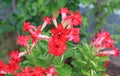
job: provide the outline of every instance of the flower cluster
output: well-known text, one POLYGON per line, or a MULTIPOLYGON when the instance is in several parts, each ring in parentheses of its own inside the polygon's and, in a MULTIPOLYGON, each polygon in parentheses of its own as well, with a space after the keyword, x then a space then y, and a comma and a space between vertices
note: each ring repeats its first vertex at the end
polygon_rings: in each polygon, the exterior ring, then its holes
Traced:
POLYGON ((44 40, 48 40, 48 42, 49 54, 53 54, 55 56, 60 56, 65 52, 67 48, 66 43, 66 41, 71 41, 72 39, 75 43, 80 41, 80 37, 79 36, 80 32, 80 28, 74 28, 74 26, 76 26, 81 25, 82 21, 82 17, 78 11, 77 11, 74 13, 73 13, 69 10, 66 8, 62 8, 59 10, 59 14, 63 16, 62 17, 61 23, 57 23, 56 18, 54 14, 52 14, 52 18, 51 18, 47 16, 46 16, 43 18, 44 22, 42 25, 43 26, 40 26, 36 27, 30 24, 30 22, 24 22, 23 26, 23 30, 24 32, 28 32, 29 30, 30 34, 31 38, 32 36, 32 44, 31 48, 28 44, 28 41, 31 39, 27 36, 22 35, 18 37, 18 39, 17 43, 21 45, 22 46, 24 46, 32 49, 36 44, 39 40, 44 39, 44 40), (47 36, 42 34, 43 29, 45 28, 47 24, 51 24, 51 20, 52 20, 55 26, 54 28, 50 29, 50 30, 52 34, 52 36, 50 37, 47 36))
POLYGON ((0 64, 0 74, 10 74, 8 73, 12 74, 15 74, 16 70, 20 69, 19 63, 21 62, 20 56, 21 57, 27 53, 25 52, 23 52, 19 53, 18 50, 14 50, 16 51, 13 51, 9 53, 10 59, 9 63, 7 64, 6 64, 1 61, 0 64))
POLYGON ((94 47, 104 49, 105 48, 109 48, 113 49, 114 47, 114 40, 111 38, 110 33, 109 33, 105 31, 101 30, 100 33, 95 34, 95 38, 92 40, 92 44, 94 47))
POLYGON ((60 56, 65 52, 67 48, 66 41, 72 41, 72 40, 76 43, 80 41, 79 35, 80 33, 80 28, 75 27, 79 25, 81 26, 82 22, 82 17, 78 10, 74 13, 66 8, 61 8, 59 11, 59 13, 62 17, 62 19, 60 23, 57 23, 57 22, 56 18, 54 14, 52 14, 52 18, 45 16, 43 19, 44 21, 42 25, 36 26, 32 25, 28 20, 28 22, 24 22, 23 27, 23 32, 29 32, 29 35, 22 35, 18 36, 17 43, 18 44, 21 46, 26 47, 26 50, 23 52, 19 53, 18 50, 10 52, 9 57, 10 55, 11 59, 7 65, 2 62, 0 62, 0 76, 4 75, 5 74, 11 74, 17 76, 58 76, 56 72, 54 67, 49 66, 48 68, 43 68, 39 66, 35 68, 31 68, 27 66, 25 68, 21 68, 19 65, 20 62, 22 61, 21 58, 23 56, 26 54, 28 54, 32 53, 32 50, 37 43, 41 40, 47 40, 48 42, 48 46, 49 54, 51 54, 55 56, 60 56), (49 26, 52 22, 50 21, 54 21, 53 22, 55 26, 54 28, 50 29, 51 35, 50 37, 42 34, 43 29, 49 24, 49 26), (31 39, 32 41, 32 43, 30 45, 29 42, 31 39), (20 71, 19 73, 17 72, 18 70, 20 71))
POLYGON ((19 57, 25 56, 23 55, 27 54, 27 52, 23 52, 19 53, 18 50, 16 50, 11 52, 10 51, 9 57, 10 55, 11 60, 10 58, 9 64, 6 64, 1 61, 0 62, 0 76, 4 76, 4 74, 11 74, 17 76, 58 76, 56 72, 54 67, 43 68, 39 66, 35 68, 31 68, 27 66, 25 68, 21 68, 19 65, 20 61, 21 63, 21 58, 19 57), (17 70, 22 71, 19 73, 17 73, 17 70))
POLYGON ((56 56, 60 56, 64 53, 67 48, 66 43, 65 45, 66 41, 71 41, 72 39, 75 43, 80 41, 79 36, 80 32, 80 28, 74 28, 74 26, 76 26, 81 25, 82 21, 82 17, 78 11, 77 11, 74 13, 73 13, 69 10, 66 8, 62 8, 58 11, 60 12, 58 13, 62 15, 62 19, 60 24, 59 22, 58 25, 54 14, 52 15, 52 19, 55 26, 56 27, 51 29, 52 37, 50 37, 48 42, 49 48, 49 53, 54 55, 56 56))
MULTIPOLYGON (((94 37, 91 43, 96 49, 96 54, 99 56, 108 56, 113 55, 116 59, 118 57, 119 53, 119 49, 117 48, 115 48, 114 44, 114 40, 111 38, 110 33, 102 30, 101 29, 100 33, 95 34, 95 39, 94 37), (101 52, 101 50, 102 50, 102 51, 101 52)), ((106 67, 110 60, 107 60, 104 65, 104 67, 106 67)))
POLYGON ((51 67, 45 68, 45 69, 39 66, 35 68, 25 67, 25 69, 22 69, 22 73, 17 73, 16 76, 58 76, 55 70, 55 68, 51 67))
MULTIPOLYGON (((46 40, 48 43, 48 49, 43 56, 43 59, 45 56, 47 51, 49 53, 51 57, 57 56, 61 56, 60 58, 61 64, 63 61, 66 65, 68 61, 64 61, 63 55, 67 49, 66 41, 72 41, 75 43, 79 42, 80 40, 80 28, 77 28, 82 26, 82 17, 78 10, 74 12, 71 11, 66 8, 62 8, 59 10, 59 14, 61 17, 62 15, 61 20, 58 24, 55 14, 52 14, 52 17, 45 16, 43 19, 44 21, 42 25, 36 26, 32 25, 28 20, 28 22, 24 22, 23 27, 23 32, 27 32, 28 35, 22 35, 18 36, 17 43, 18 44, 23 47, 25 47, 25 51, 19 53, 18 49, 9 53, 10 59, 9 63, 7 64, 6 64, 1 61, 0 62, 0 76, 4 76, 6 74, 10 74, 16 76, 58 76, 58 74, 56 71, 55 67, 60 67, 58 66, 51 65, 54 58, 50 60, 50 64, 46 66, 48 68, 44 68, 40 66, 32 67, 27 66, 23 68, 23 67, 20 66, 20 62, 22 61, 21 57, 27 54, 31 54, 33 49, 40 40, 46 40), (51 25, 52 23, 53 21, 54 27, 50 29, 50 36, 45 35, 44 36, 43 31, 47 25, 51 25)), ((95 34, 95 36, 90 44, 96 48, 95 55, 98 56, 108 56, 113 55, 115 58, 118 57, 119 51, 119 49, 114 47, 114 41, 108 32, 101 30, 100 33, 95 34)), ((110 60, 107 60, 103 67, 105 67, 107 66, 110 60)), ((79 62, 80 61, 77 59, 72 59, 72 56, 70 59, 70 65, 72 60, 78 60, 77 62, 79 62)), ((65 59, 67 60, 68 59, 69 61, 69 58, 65 59)), ((76 54, 74 55, 78 55, 80 54, 76 54)), ((89 57, 85 57, 85 58, 89 58, 89 57)), ((90 58, 94 58, 92 57, 90 57, 90 58)), ((91 60, 90 61, 93 63, 91 60)), ((81 46, 80 48, 82 48, 81 46)), ((76 53, 78 53, 77 51, 76 53)), ((78 58, 77 56, 76 58, 78 58)), ((48 59, 47 61, 49 61, 48 59)), ((88 59, 87 61, 89 61, 88 59)), ((86 61, 85 63, 87 63, 86 61)), ((80 50, 81 52, 81 49, 80 50)), ((84 49, 83 50, 84 52, 84 49)), ((80 62, 81 63, 81 60, 80 62)))

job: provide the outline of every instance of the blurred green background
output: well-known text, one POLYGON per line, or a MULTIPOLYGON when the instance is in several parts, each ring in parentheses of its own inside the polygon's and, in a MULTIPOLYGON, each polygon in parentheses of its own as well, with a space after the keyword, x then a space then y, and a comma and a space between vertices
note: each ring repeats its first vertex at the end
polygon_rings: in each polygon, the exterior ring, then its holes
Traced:
POLYGON ((19 49, 19 46, 17 46, 16 41, 18 35, 22 34, 22 26, 23 22, 28 21, 30 21, 32 24, 37 26, 38 25, 42 24, 43 21, 42 20, 43 16, 51 16, 51 15, 53 11, 58 18, 58 10, 62 7, 66 7, 73 11, 77 10, 81 10, 80 11, 83 17, 83 25, 81 31, 81 35, 83 39, 86 37, 90 40, 95 32, 97 32, 101 29, 103 29, 109 31, 112 35, 112 36, 115 41, 115 44, 119 49, 120 45, 120 11, 119 13, 120 7, 120 0, 0 0, 0 53, 0 60, 7 61, 8 58, 6 54, 8 54, 8 52, 15 49, 19 49))

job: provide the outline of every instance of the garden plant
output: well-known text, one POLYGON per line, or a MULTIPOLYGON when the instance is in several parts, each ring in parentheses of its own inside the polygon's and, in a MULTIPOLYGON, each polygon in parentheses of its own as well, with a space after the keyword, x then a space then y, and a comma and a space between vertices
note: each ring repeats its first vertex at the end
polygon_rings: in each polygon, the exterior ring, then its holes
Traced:
POLYGON ((104 76, 102 75, 107 76, 107 73, 106 68, 110 61, 109 56, 113 56, 115 60, 116 58, 117 60, 119 53, 119 49, 114 46, 114 41, 111 36, 109 32, 102 30, 96 34, 94 36, 91 42, 89 42, 85 40, 80 39, 80 33, 83 22, 83 18, 78 10, 74 12, 71 11, 67 8, 62 8, 58 10, 59 16, 59 20, 57 20, 55 14, 53 13, 51 17, 45 16, 43 19, 43 24, 36 26, 32 25, 29 21, 24 22, 22 31, 23 31, 22 35, 18 36, 17 43, 17 44, 21 46, 20 50, 14 50, 9 53, 9 63, 5 63, 1 61, 0 62, 0 76, 49 76, 104 76), (43 31, 48 27, 49 27, 47 31, 43 31))

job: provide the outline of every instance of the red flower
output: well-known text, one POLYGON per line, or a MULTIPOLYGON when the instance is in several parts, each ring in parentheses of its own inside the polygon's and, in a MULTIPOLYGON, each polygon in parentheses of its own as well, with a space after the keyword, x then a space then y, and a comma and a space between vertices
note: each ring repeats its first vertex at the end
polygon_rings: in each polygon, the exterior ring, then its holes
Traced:
POLYGON ((49 53, 52 54, 56 56, 60 56, 65 52, 67 48, 65 43, 58 40, 57 42, 57 38, 55 41, 53 38, 50 38, 48 42, 49 53))
POLYGON ((16 61, 15 60, 11 60, 9 64, 7 66, 7 72, 12 73, 10 74, 15 74, 15 71, 19 69, 20 67, 16 61))
POLYGON ((26 69, 22 69, 22 73, 17 73, 17 75, 15 76, 45 76, 45 74, 43 68, 39 67, 39 66, 35 68, 31 68, 27 66, 27 67, 24 68, 26 69))
POLYGON ((16 50, 11 52, 10 51, 9 55, 11 58, 13 60, 17 62, 20 62, 19 54, 18 50, 16 50))
POLYGON ((4 74, 0 74, 0 76, 4 76, 4 74))
POLYGON ((7 70, 7 65, 2 62, 1 60, 0 63, 0 74, 4 74, 1 72, 6 72, 7 70))
POLYGON ((82 21, 82 17, 78 10, 73 14, 71 16, 71 20, 72 18, 71 22, 73 25, 78 26, 80 24, 81 26, 82 21))
POLYGON ((16 76, 24 76, 24 74, 18 73, 17 72, 16 76))
POLYGON ((41 67, 39 66, 34 69, 35 76, 44 76, 44 69, 41 67))
POLYGON ((26 67, 24 68, 26 69, 22 69, 22 71, 21 75, 28 76, 33 76, 31 75, 32 71, 32 68, 29 68, 28 66, 26 67))
POLYGON ((23 27, 23 31, 28 31, 30 29, 34 29, 36 27, 34 26, 33 26, 29 23, 31 22, 24 22, 23 27))
POLYGON ((22 36, 18 36, 17 43, 21 45, 22 46, 29 47, 28 43, 29 39, 29 37, 28 36, 20 35, 22 36))
POLYGON ((106 55, 101 53, 101 54, 96 55, 101 57, 103 56, 107 56, 106 55))
POLYGON ((67 36, 70 32, 70 30, 68 29, 64 29, 62 25, 60 24, 59 23, 57 28, 55 28, 51 29, 51 32, 53 36, 53 38, 60 40, 60 41, 65 42, 67 40, 67 36))
POLYGON ((9 55, 11 58, 11 60, 10 60, 8 65, 4 64, 5 63, 0 62, 0 73, 3 74, 12 73, 10 74, 15 74, 15 71, 19 69, 20 67, 19 68, 19 63, 21 59, 20 60, 18 50, 17 50, 10 52, 9 55))
POLYGON ((9 72, 13 74, 14 74, 15 71, 19 69, 19 65, 18 64, 20 63, 21 59, 20 59, 18 50, 17 50, 10 52, 9 55, 11 58, 10 62, 7 66, 7 72, 9 72))

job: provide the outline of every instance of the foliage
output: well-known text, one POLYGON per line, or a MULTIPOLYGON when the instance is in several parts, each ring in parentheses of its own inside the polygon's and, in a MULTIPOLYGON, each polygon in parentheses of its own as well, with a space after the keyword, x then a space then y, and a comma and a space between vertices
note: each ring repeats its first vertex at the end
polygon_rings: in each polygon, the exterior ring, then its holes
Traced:
POLYGON ((100 30, 103 25, 107 25, 106 22, 106 18, 112 13, 116 10, 120 8, 119 3, 120 5, 120 0, 79 0, 80 2, 81 3, 88 6, 86 7, 89 7, 89 5, 93 5, 94 6, 92 12, 91 10, 92 13, 95 17, 95 23, 96 21, 95 25, 95 29, 96 31, 100 30))
POLYGON ((53 66, 56 67, 57 71, 59 75, 60 76, 102 76, 105 71, 105 68, 102 67, 104 62, 107 60, 107 57, 102 57, 102 58, 95 55, 95 51, 94 51, 95 49, 87 43, 85 42, 81 44, 78 44, 76 45, 69 42, 67 42, 68 49, 67 50, 61 57, 54 57, 51 55, 46 54, 48 51, 48 49, 45 49, 47 44, 47 42, 45 41, 40 41, 38 45, 37 44, 32 53, 33 54, 27 55, 26 56, 26 60, 25 60, 20 64, 25 67, 25 66, 29 66, 27 65, 34 67, 32 66, 37 66, 39 65, 43 67, 53 66), (38 46, 39 44, 39 48, 38 46), (69 62, 68 60, 69 58, 69 62))

